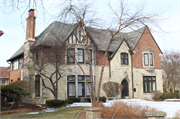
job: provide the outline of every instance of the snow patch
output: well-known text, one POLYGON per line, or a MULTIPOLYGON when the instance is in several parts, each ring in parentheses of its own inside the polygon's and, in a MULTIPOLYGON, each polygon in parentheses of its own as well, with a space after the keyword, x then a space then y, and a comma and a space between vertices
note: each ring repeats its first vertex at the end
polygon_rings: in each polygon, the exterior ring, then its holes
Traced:
POLYGON ((39 114, 39 112, 29 112, 31 113, 26 113, 29 114, 39 114))

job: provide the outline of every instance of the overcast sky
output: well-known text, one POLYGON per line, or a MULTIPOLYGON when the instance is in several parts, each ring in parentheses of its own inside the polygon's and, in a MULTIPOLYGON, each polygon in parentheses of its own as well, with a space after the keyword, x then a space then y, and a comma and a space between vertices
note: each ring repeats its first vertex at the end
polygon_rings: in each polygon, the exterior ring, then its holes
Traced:
MULTIPOLYGON (((9 64, 5 61, 8 59, 24 44, 26 35, 25 31, 26 27, 26 19, 28 15, 28 12, 24 12, 24 10, 16 11, 12 12, 12 9, 5 7, 1 0, 0 5, 0 30, 4 30, 4 35, 0 37, 0 66, 9 66, 9 64)), ((164 11, 162 18, 168 18, 167 20, 163 20, 161 24, 160 22, 161 27, 164 32, 161 31, 157 29, 154 30, 156 31, 151 33, 162 51, 174 49, 175 50, 180 50, 180 0, 147 0, 146 3, 147 6, 145 10, 149 11, 150 12, 154 10, 156 10, 159 12, 164 11)), ((42 13, 42 12, 35 10, 36 18, 36 36, 38 36, 46 27, 56 20, 47 14, 46 15, 45 20, 42 13)), ((141 4, 145 0, 129 0, 129 4, 134 5, 141 4)), ((105 1, 98 1, 97 6, 98 6, 98 10, 101 11, 101 7, 103 10, 104 2, 105 1)), ((55 10, 48 8, 48 13, 52 15, 56 14, 58 10, 55 10)), ((50 7, 48 6, 52 2, 47 2, 46 1, 45 6, 50 7)), ((110 1, 114 3, 118 2, 115 0, 110 1)))

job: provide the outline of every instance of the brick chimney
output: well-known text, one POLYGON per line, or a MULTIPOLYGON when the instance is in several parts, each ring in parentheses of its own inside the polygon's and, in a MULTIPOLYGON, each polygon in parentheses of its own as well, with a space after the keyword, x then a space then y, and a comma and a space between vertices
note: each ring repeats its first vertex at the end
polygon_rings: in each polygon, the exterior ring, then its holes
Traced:
POLYGON ((27 20, 27 24, 26 35, 26 41, 29 40, 35 40, 35 21, 36 17, 34 15, 34 9, 31 9, 27 12, 29 12, 28 18, 25 20, 27 20))

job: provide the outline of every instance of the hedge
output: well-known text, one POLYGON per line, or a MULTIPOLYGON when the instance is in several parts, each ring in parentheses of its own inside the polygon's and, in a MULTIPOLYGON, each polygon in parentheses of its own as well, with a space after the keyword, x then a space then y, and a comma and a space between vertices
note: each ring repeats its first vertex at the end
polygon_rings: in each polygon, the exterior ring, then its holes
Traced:
POLYGON ((79 98, 68 98, 68 100, 72 100, 74 102, 80 102, 81 99, 79 98))
MULTIPOLYGON (((102 102, 106 102, 106 97, 102 96, 104 97, 99 97, 99 101, 102 102)), ((90 98, 85 98, 84 100, 87 102, 91 102, 90 98)), ((96 97, 96 99, 97 99, 97 98, 96 97)))
POLYGON ((169 93, 163 93, 161 97, 162 100, 167 99, 174 99, 174 98, 178 99, 179 97, 179 92, 173 92, 175 93, 171 92, 169 93))
POLYGON ((47 100, 46 103, 47 106, 52 106, 57 107, 62 106, 66 104, 66 101, 64 100, 47 100))

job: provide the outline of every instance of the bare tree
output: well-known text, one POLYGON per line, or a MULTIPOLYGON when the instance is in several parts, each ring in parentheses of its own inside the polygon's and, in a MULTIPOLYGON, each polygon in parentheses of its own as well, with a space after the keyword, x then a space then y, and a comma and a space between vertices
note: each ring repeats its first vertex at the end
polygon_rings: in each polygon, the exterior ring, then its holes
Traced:
MULTIPOLYGON (((82 28, 83 34, 83 39, 84 39, 87 52, 89 61, 89 71, 91 82, 91 96, 92 102, 95 102, 95 94, 93 77, 92 68, 91 56, 89 51, 88 38, 89 34, 91 34, 96 33, 88 29, 90 27, 102 28, 107 30, 110 34, 110 36, 107 44, 108 44, 103 56, 103 61, 102 59, 103 64, 101 69, 99 82, 98 84, 97 101, 99 101, 100 91, 101 90, 103 77, 104 69, 108 55, 109 50, 111 45, 114 40, 121 36, 118 35, 120 32, 126 29, 133 29, 136 27, 140 27, 143 25, 147 25, 152 24, 158 27, 157 23, 158 23, 157 17, 159 17, 159 14, 155 13, 146 13, 145 8, 144 10, 145 5, 139 6, 138 5, 137 9, 133 9, 132 13, 131 8, 126 5, 124 0, 119 0, 119 3, 116 4, 119 6, 113 7, 109 2, 108 7, 109 7, 111 12, 111 16, 107 17, 106 18, 111 22, 105 23, 106 19, 103 19, 101 16, 95 17, 95 10, 97 9, 91 9, 92 7, 91 2, 83 1, 65 0, 61 5, 64 9, 60 12, 59 17, 60 20, 65 22, 74 23, 78 23, 78 25, 82 28)), ((86 75, 81 67, 80 67, 84 75, 86 75)), ((40 0, 41 5, 43 2, 40 0)), ((33 3, 36 5, 37 2, 33 3)), ((98 34, 97 31, 96 34, 98 34)))
MULTIPOLYGON (((99 101, 100 92, 102 85, 103 75, 104 69, 106 62, 106 58, 108 57, 108 53, 113 40, 117 39, 117 37, 121 37, 122 36, 117 36, 119 33, 120 32, 125 29, 133 29, 136 27, 143 26, 141 25, 146 25, 149 23, 153 24, 157 26, 157 22, 155 18, 159 15, 156 13, 146 13, 142 10, 144 10, 144 7, 142 6, 137 9, 132 13, 128 12, 130 8, 126 8, 126 5, 124 5, 124 1, 122 0, 119 1, 118 11, 115 10, 111 5, 112 4, 108 4, 109 7, 112 12, 112 15, 115 17, 112 17, 111 24, 107 27, 106 28, 110 33, 111 34, 109 39, 108 46, 105 52, 104 51, 103 61, 103 65, 101 69, 99 83, 97 95, 97 101, 99 101)), ((92 18, 94 17, 89 17, 88 14, 89 10, 88 10, 91 5, 89 4, 84 4, 86 3, 82 4, 80 5, 82 6, 76 6, 76 4, 71 4, 63 10, 63 15, 61 13, 61 17, 64 16, 67 16, 69 12, 70 13, 75 16, 75 17, 80 24, 82 28, 83 32, 83 38, 85 39, 85 43, 88 54, 88 57, 90 61, 90 56, 88 44, 88 37, 87 39, 88 34, 91 34, 89 30, 87 30, 86 26, 90 26, 98 23, 100 21, 96 21, 97 19, 92 18)), ((89 70, 91 78, 91 82, 93 85, 92 72, 92 65, 93 64, 89 63, 90 68, 89 70)), ((92 90, 92 102, 96 101, 95 100, 94 90, 92 90)), ((94 87, 95 86, 91 85, 91 89, 94 89, 94 87)))
POLYGON ((28 64, 30 63, 28 62, 24 64, 24 65, 28 67, 29 71, 30 70, 32 69, 34 73, 32 75, 36 74, 40 76, 42 80, 42 85, 43 83, 44 88, 48 89, 53 94, 54 98, 54 99, 58 99, 58 83, 60 79, 64 76, 65 68, 65 57, 66 51, 65 53, 66 47, 67 46, 60 42, 62 41, 57 41, 51 40, 50 42, 46 42, 40 45, 32 45, 29 53, 33 55, 27 55, 27 59, 25 58, 24 60, 31 59, 32 63, 28 64))
POLYGON ((165 51, 162 57, 162 64, 163 74, 163 78, 165 83, 166 89, 167 87, 167 92, 170 92, 171 89, 173 93, 174 91, 175 93, 175 89, 178 87, 180 79, 180 74, 179 76, 180 68, 180 53, 178 52, 176 52, 172 50, 170 51, 165 51))

